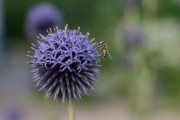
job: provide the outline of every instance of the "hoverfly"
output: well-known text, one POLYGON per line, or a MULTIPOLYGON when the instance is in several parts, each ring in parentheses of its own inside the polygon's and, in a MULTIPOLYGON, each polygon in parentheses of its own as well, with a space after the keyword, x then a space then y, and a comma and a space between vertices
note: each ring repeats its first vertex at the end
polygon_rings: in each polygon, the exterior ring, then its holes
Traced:
POLYGON ((108 47, 106 43, 107 42, 101 41, 100 41, 98 45, 98 49, 99 48, 102 50, 103 54, 103 58, 106 58, 107 56, 107 54, 110 58, 111 60, 112 58, 109 52, 108 51, 108 47))

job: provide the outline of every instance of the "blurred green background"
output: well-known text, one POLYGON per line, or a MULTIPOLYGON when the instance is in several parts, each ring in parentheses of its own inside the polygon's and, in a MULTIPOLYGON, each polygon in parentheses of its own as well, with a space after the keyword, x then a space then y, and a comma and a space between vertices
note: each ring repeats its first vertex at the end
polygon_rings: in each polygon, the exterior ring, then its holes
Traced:
POLYGON ((0 66, 0 118, 9 120, 12 115, 16 116, 16 120, 42 120, 63 120, 68 119, 67 114, 66 105, 58 103, 54 105, 52 98, 46 100, 42 94, 38 93, 32 82, 31 68, 26 63, 29 59, 25 56, 30 47, 30 43, 36 41, 26 36, 33 31, 26 31, 25 25, 27 24, 26 16, 29 10, 34 6, 44 3, 54 5, 62 14, 62 18, 61 29, 67 23, 70 29, 76 29, 80 25, 82 33, 90 32, 90 38, 96 38, 96 41, 104 40, 108 45, 109 52, 112 56, 112 60, 108 57, 104 59, 101 56, 101 76, 98 80, 95 90, 90 97, 83 96, 82 101, 76 103, 76 108, 77 120, 135 120, 180 120, 180 58, 180 1, 178 0, 57 0, 48 0, 44 1, 36 0, 0 0, 0 57, 1 61, 0 66))

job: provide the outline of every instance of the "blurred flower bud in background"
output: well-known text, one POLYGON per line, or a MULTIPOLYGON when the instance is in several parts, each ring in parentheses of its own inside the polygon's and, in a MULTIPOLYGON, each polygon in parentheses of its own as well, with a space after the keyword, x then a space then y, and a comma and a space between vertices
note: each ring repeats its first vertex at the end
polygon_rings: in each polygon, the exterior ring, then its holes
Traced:
POLYGON ((145 37, 145 33, 144 33, 142 28, 139 26, 127 26, 123 29, 122 34, 123 42, 125 46, 125 48, 129 49, 132 48, 139 47, 143 44, 144 44, 145 37))
POLYGON ((47 35, 46 29, 52 28, 56 26, 60 26, 60 28, 63 24, 63 15, 59 9, 54 6, 54 5, 46 3, 42 3, 37 5, 36 5, 29 9, 26 16, 25 27, 26 34, 29 39, 36 39, 39 33, 44 34, 42 35, 47 35))
POLYGON ((5 109, 3 113, 3 120, 22 120, 23 118, 23 113, 21 108, 17 106, 13 105, 11 105, 6 108, 5 109))

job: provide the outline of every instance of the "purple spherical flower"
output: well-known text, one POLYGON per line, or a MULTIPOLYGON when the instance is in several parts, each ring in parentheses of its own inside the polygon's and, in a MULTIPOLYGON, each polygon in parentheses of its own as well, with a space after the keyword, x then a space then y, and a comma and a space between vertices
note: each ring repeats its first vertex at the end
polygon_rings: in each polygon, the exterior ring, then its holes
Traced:
POLYGON ((40 33, 46 35, 46 29, 52 28, 58 25, 58 26, 62 26, 63 22, 63 16, 60 10, 51 4, 46 3, 42 3, 37 5, 36 5, 29 9, 26 16, 25 26, 26 34, 29 39, 35 39, 38 34, 40 33))
POLYGON ((62 102, 66 101, 70 101, 73 99, 79 100, 84 92, 87 96, 94 87, 94 82, 96 81, 95 76, 99 76, 98 63, 100 62, 99 58, 100 54, 97 51, 97 44, 93 43, 88 38, 89 33, 84 36, 79 30, 72 30, 68 29, 66 24, 65 30, 60 30, 56 27, 53 33, 51 29, 50 29, 47 36, 40 35, 38 42, 35 46, 33 43, 31 48, 35 51, 33 52, 29 52, 28 56, 32 58, 29 63, 32 64, 35 82, 37 87, 39 87, 39 91, 46 91, 46 97, 48 97, 52 94, 54 94, 54 100, 56 101, 61 98, 62 102))

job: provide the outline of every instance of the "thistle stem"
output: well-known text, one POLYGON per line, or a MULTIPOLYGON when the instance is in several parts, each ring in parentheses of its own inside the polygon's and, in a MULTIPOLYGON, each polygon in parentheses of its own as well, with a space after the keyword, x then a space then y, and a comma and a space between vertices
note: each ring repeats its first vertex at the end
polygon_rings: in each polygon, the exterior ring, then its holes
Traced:
POLYGON ((70 100, 67 104, 69 116, 69 120, 76 120, 75 115, 73 104, 70 100))

